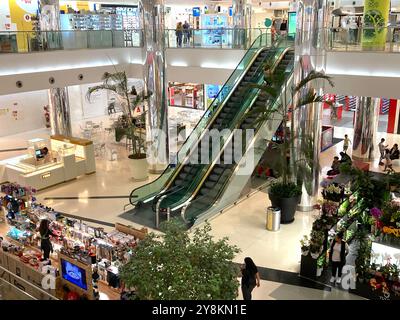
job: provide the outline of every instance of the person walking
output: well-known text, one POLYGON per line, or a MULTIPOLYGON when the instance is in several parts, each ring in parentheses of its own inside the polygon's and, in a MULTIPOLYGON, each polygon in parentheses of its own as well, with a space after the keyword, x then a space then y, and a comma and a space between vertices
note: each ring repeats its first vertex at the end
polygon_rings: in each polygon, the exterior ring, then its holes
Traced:
POLYGON ((386 153, 385 151, 388 146, 389 145, 385 145, 385 140, 386 139, 382 138, 380 143, 378 145, 379 150, 380 154, 379 165, 384 165, 383 160, 384 158, 385 160, 385 153, 386 153))
POLYGON ((346 133, 344 137, 343 150, 346 154, 347 152, 347 151, 349 147, 349 146, 351 143, 350 139, 349 139, 347 134, 346 133))
POLYGON ((242 273, 241 287, 244 301, 245 300, 251 300, 252 298, 252 292, 256 285, 258 288, 260 285, 260 277, 258 271, 258 269, 253 261, 250 257, 246 257, 244 260, 244 264, 241 269, 242 273))
POLYGON ((182 22, 179 22, 176 27, 176 33, 177 45, 178 47, 182 47, 183 28, 182 22))
POLYGON ((188 46, 190 43, 190 25, 186 20, 183 25, 183 42, 185 46, 188 46))
POLYGON ((333 283, 336 281, 337 285, 341 283, 342 269, 346 262, 346 257, 349 252, 349 247, 347 243, 343 239, 343 233, 338 233, 334 241, 332 242, 329 253, 329 262, 331 263, 332 271, 332 276, 329 282, 333 283))

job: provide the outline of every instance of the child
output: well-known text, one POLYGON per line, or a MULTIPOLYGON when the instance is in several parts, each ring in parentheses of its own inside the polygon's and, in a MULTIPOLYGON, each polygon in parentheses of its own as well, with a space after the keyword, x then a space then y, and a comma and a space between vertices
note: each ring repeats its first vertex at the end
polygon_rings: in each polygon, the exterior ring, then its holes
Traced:
POLYGON ((351 143, 350 139, 349 139, 347 134, 345 134, 344 139, 343 150, 346 154, 348 149, 348 148, 351 143))

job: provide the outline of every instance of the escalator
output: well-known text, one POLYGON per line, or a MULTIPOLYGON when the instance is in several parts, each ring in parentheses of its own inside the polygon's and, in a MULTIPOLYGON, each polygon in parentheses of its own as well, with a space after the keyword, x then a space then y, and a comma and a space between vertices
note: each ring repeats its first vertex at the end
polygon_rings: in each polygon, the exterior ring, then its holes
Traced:
MULTIPOLYGON (((224 164, 225 153, 232 154, 236 158, 239 151, 242 158, 245 154, 249 143, 243 135, 241 140, 245 142, 243 150, 237 150, 233 136, 231 141, 227 145, 221 154, 220 160, 219 164, 215 164, 203 182, 198 188, 190 203, 185 205, 185 221, 192 225, 196 218, 195 212, 201 213, 207 210, 217 201, 228 181, 236 169, 237 163, 233 163, 230 160, 228 164, 224 164)), ((283 82, 289 76, 292 70, 294 59, 294 50, 289 49, 283 53, 283 57, 275 70, 275 73, 280 75, 285 74, 282 77, 283 82)), ((257 125, 257 114, 251 113, 241 121, 239 128, 243 130, 248 129, 253 129, 256 135, 261 126, 257 125)), ((265 107, 274 103, 262 94, 261 93, 249 111, 250 113, 254 107, 265 107)), ((231 159, 229 155, 227 159, 231 159)))
POLYGON ((213 141, 209 131, 223 132, 226 128, 229 133, 238 128, 251 128, 255 119, 250 117, 243 118, 253 106, 268 103, 265 97, 261 96, 257 88, 249 86, 249 84, 262 84, 264 76, 264 67, 266 63, 274 65, 274 72, 280 73, 284 71, 291 60, 291 54, 286 44, 278 43, 268 46, 267 35, 261 35, 253 44, 227 82, 224 87, 231 89, 226 97, 221 96, 222 92, 227 90, 221 90, 219 94, 179 151, 177 157, 180 161, 176 167, 170 165, 158 179, 153 182, 132 191, 130 199, 130 203, 135 206, 134 215, 138 218, 137 222, 148 225, 152 222, 158 227, 159 219, 163 220, 171 215, 180 215, 182 207, 187 207, 188 201, 196 200, 211 189, 209 201, 214 201, 215 195, 219 193, 214 190, 223 186, 225 181, 233 174, 234 164, 223 164, 225 143, 232 145, 233 137, 221 135, 222 147, 213 141), (143 219, 147 215, 147 224, 143 219), (218 163, 220 158, 222 162, 218 163))

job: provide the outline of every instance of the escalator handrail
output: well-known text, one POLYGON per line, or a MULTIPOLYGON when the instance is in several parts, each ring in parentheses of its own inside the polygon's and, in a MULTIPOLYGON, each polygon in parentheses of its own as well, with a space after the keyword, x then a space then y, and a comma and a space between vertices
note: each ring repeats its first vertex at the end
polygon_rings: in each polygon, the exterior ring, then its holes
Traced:
MULTIPOLYGON (((219 151, 218 154, 212 162, 208 167, 201 180, 196 186, 194 190, 188 198, 176 201, 170 211, 174 211, 184 206, 192 200, 196 195, 199 191, 204 182, 214 167, 216 163, 219 159, 233 135, 234 131, 232 130, 231 134, 227 137, 225 142, 222 147, 219 151)), ((235 128, 239 127, 243 120, 242 120, 253 104, 255 99, 259 96, 256 94, 252 101, 246 109, 243 114, 238 116, 232 120, 232 123, 236 123, 235 128)), ((284 49, 274 63, 272 67, 272 72, 274 72, 283 59, 287 52, 293 48, 289 47, 284 49)), ((256 73, 265 66, 262 63, 257 69, 256 73)), ((197 182, 194 180, 192 184, 193 185, 197 182)), ((258 57, 260 53, 256 56, 258 57)), ((188 191, 190 191, 190 187, 188 191)), ((223 137, 220 138, 223 139, 223 137)))
MULTIPOLYGON (((211 108, 214 107, 214 102, 216 102, 224 87, 227 86, 238 66, 240 66, 246 58, 247 54, 255 45, 257 41, 262 41, 262 37, 268 34, 262 34, 253 41, 252 46, 248 49, 246 54, 242 58, 235 69, 231 74, 222 87, 220 91, 215 98, 196 125, 192 131, 192 132, 186 139, 181 148, 187 143, 191 136, 191 134, 195 133, 197 128, 200 124, 202 119, 207 116, 211 108)), ((252 64, 258 55, 260 48, 254 55, 247 67, 242 72, 241 76, 237 82, 236 80, 235 86, 231 89, 229 93, 219 105, 216 111, 221 110, 227 100, 231 95, 232 91, 236 88, 243 78, 244 74, 248 71, 248 66, 252 64)), ((167 180, 160 192, 164 192, 170 185, 182 169, 183 164, 187 161, 191 153, 191 151, 180 164, 179 162, 174 170, 175 172, 167 180)), ((143 188, 148 185, 153 183, 160 179, 166 172, 168 169, 172 169, 168 165, 163 173, 155 180, 145 185, 136 188, 131 192, 130 197, 130 202, 133 207, 138 200, 133 201, 133 196, 136 191, 143 188)), ((207 122, 206 128, 203 131, 209 127, 215 119, 213 116, 207 122)), ((271 43, 271 48, 282 39, 278 38, 274 43, 271 43)), ((152 195, 159 192, 156 191, 150 194, 152 195)), ((187 150, 193 150, 191 147, 187 150)), ((264 49, 266 47, 260 47, 264 49)), ((203 135, 199 139, 200 139, 203 135)))
MULTIPOLYGON (((216 199, 219 199, 231 181, 238 169, 238 165, 236 165, 236 166, 232 173, 230 177, 224 184, 218 193, 216 197, 216 199)), ((291 81, 290 78, 293 77, 293 65, 292 67, 288 77, 284 82, 285 86, 291 81)), ((265 122, 263 122, 258 125, 256 129, 256 132, 258 132, 260 128, 264 125, 265 122)), ((256 139, 256 135, 255 135, 252 141, 248 144, 247 149, 253 144, 255 139, 256 139)), ((188 201, 188 202, 185 206, 185 213, 189 205, 193 203, 192 201, 188 201)), ((211 203, 209 208, 216 205, 219 201, 217 200, 213 203, 212 204, 211 203)), ((275 105, 276 101, 275 100, 272 107, 275 105)), ((291 101, 287 102, 291 104, 291 101)), ((197 199, 200 199, 204 197, 201 197, 197 199)), ((183 216, 184 220, 187 220, 184 218, 183 216)))

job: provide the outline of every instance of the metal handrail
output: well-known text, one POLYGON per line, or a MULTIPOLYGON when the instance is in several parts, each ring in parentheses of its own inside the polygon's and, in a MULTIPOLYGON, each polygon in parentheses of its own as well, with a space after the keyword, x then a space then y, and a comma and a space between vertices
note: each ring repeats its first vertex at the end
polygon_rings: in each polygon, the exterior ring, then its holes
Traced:
MULTIPOLYGON (((32 287, 44 294, 53 300, 61 300, 56 297, 48 293, 48 292, 32 283, 28 281, 13 273, 1 266, 0 267, 0 271, 3 271, 7 273, 13 277, 18 279, 18 280, 23 282, 31 287, 32 287)), ((14 286, 12 283, 3 278, 1 278, 1 279, 10 284, 13 286, 14 286)), ((26 294, 30 296, 29 294, 18 288, 20 290, 26 294)), ((39 299, 32 297, 36 300, 38 300, 39 299)))

